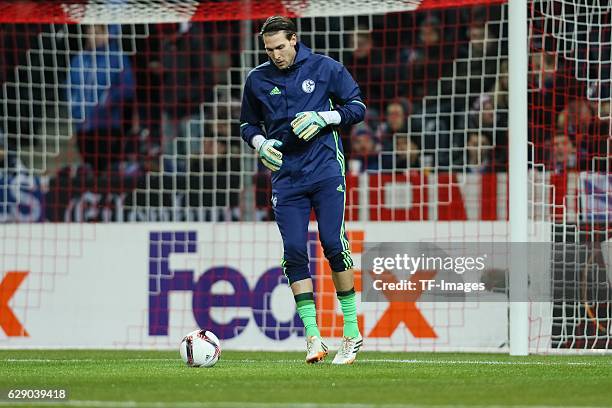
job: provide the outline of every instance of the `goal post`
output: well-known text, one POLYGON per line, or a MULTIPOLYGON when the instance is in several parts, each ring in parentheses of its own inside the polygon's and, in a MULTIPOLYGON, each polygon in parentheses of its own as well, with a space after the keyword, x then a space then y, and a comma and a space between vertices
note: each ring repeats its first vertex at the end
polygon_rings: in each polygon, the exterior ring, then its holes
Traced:
MULTIPOLYGON (((527 148, 528 144, 527 95, 527 74, 528 68, 527 57, 528 53, 527 28, 527 3, 520 0, 509 0, 508 7, 508 60, 510 61, 508 71, 508 116, 509 120, 508 133, 508 148, 509 164, 508 168, 509 182, 509 214, 510 240, 514 243, 525 243, 529 241, 528 232, 529 217, 528 212, 528 176, 527 171, 528 165, 527 148)), ((527 258, 513 257, 510 267, 509 289, 510 293, 510 324, 509 331, 510 355, 527 355, 529 351, 529 311, 527 301, 518 301, 521 293, 527 293, 528 280, 527 273, 527 258)))

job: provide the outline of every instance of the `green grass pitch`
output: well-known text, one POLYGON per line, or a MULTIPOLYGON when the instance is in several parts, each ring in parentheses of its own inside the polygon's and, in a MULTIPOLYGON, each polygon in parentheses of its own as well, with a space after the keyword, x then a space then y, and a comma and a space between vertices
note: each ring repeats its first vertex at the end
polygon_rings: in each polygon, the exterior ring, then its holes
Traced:
MULTIPOLYGON (((177 352, 135 351, 97 351, 1 350, 0 355, 0 388, 4 393, 11 388, 68 388, 69 400, 65 402, 45 403, 25 403, 16 406, 167 407, 217 406, 222 407, 270 407, 293 406, 304 408, 314 408, 326 406, 361 408, 380 406, 394 407, 407 406, 564 406, 580 406, 603 407, 612 405, 612 356, 539 356, 519 357, 497 354, 405 353, 362 352, 353 366, 333 366, 329 357, 325 363, 308 367, 303 361, 303 353, 289 352, 223 352, 220 360, 214 368, 189 368, 183 364, 177 352)), ((0 400, 0 406, 15 406, 5 399, 0 400)))

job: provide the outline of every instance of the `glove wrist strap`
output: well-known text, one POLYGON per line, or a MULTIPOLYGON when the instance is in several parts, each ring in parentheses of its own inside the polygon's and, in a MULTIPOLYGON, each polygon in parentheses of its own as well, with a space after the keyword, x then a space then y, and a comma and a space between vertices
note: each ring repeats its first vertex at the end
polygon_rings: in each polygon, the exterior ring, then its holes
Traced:
POLYGON ((328 125, 336 125, 340 124, 341 120, 341 117, 339 112, 335 111, 325 111, 323 112, 318 112, 318 113, 325 121, 328 125))
POLYGON ((261 146, 266 140, 264 136, 259 134, 254 136, 253 137, 251 141, 251 142, 257 152, 261 147, 261 146))

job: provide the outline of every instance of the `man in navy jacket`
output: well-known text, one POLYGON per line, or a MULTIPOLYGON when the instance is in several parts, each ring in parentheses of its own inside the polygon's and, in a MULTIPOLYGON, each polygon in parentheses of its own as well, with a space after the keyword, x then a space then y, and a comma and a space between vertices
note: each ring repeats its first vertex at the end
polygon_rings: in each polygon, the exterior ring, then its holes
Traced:
POLYGON ((284 246, 282 266, 291 286, 300 316, 306 329, 307 347, 306 362, 313 363, 323 360, 328 352, 317 326, 312 282, 308 266, 307 241, 310 211, 314 208, 318 223, 320 240, 333 272, 332 276, 344 316, 344 337, 340 348, 334 359, 334 364, 351 364, 363 341, 357 324, 353 264, 344 225, 345 187, 345 165, 342 145, 336 127, 362 122, 366 107, 362 100, 359 87, 343 65, 328 57, 316 54, 297 40, 296 27, 292 20, 282 16, 274 16, 267 19, 260 31, 269 60, 251 71, 247 78, 243 95, 241 118, 241 137, 257 151, 263 164, 272 171, 272 204, 284 246))

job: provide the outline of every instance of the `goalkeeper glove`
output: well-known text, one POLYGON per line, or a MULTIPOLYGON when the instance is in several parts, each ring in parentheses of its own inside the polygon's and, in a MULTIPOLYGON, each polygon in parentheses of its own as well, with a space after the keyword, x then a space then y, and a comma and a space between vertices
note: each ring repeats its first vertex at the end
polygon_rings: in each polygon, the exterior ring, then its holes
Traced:
POLYGON ((291 123, 293 131, 299 138, 305 141, 311 140, 314 136, 318 134, 320 130, 327 126, 328 122, 317 112, 311 111, 297 113, 295 118, 291 123))
POLYGON ((282 153, 275 148, 282 146, 283 143, 280 141, 275 139, 261 140, 264 137, 259 135, 260 139, 258 140, 253 140, 253 143, 259 145, 256 148, 262 162, 266 167, 273 171, 278 171, 282 165, 282 153))

